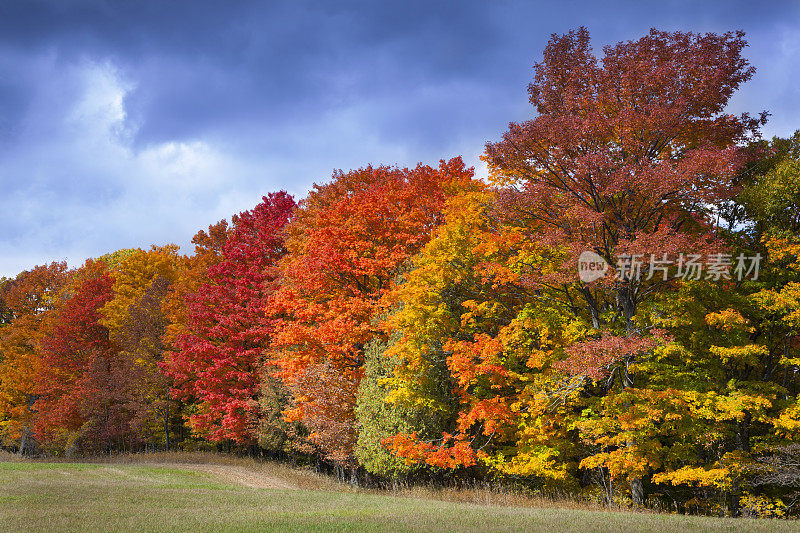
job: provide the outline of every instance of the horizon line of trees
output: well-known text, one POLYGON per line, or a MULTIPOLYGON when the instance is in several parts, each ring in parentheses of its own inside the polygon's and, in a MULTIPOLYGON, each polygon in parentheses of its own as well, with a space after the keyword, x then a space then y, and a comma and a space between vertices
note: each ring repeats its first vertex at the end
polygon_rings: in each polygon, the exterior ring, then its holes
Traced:
POLYGON ((176 245, 114 251, 70 270, 63 261, 42 265, 0 281, 0 445, 13 450, 71 456, 151 449, 231 448, 328 465, 356 479, 514 482, 532 490, 696 513, 762 516, 797 515, 800 493, 800 273, 800 135, 764 142, 758 133, 768 114, 734 116, 724 111, 732 94, 755 73, 743 56, 744 33, 702 34, 658 31, 593 52, 586 28, 551 37, 527 91, 536 113, 485 146, 490 181, 479 181, 459 157, 413 168, 371 166, 335 174, 298 202, 284 191, 267 194, 258 205, 195 234, 193 254, 182 255, 176 245), (678 276, 685 253, 719 258, 762 257, 758 276, 678 276), (589 250, 611 265, 605 277, 587 283, 578 278, 578 257, 589 250), (617 261, 620 256, 661 258, 637 265, 638 276, 625 275, 617 261))

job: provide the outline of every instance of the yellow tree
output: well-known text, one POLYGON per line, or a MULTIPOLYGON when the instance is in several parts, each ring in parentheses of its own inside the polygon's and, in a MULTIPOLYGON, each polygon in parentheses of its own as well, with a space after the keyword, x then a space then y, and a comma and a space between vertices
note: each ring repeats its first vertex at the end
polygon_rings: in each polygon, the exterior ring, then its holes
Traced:
POLYGON ((149 250, 134 250, 120 258, 117 265, 112 267, 113 287, 113 298, 100 309, 101 318, 100 323, 109 330, 110 337, 120 349, 119 357, 126 360, 131 374, 127 381, 129 402, 126 407, 131 417, 130 423, 137 431, 140 437, 153 441, 159 435, 163 436, 163 443, 169 448, 172 410, 169 381, 159 367, 165 361, 167 349, 163 340, 167 330, 168 320, 162 307, 170 292, 170 287, 179 277, 183 260, 179 255, 177 245, 154 246, 149 250))
POLYGON ((498 224, 494 216, 495 197, 492 191, 476 183, 448 202, 444 224, 436 230, 431 241, 415 259, 404 283, 394 293, 399 309, 390 320, 400 337, 386 353, 399 361, 392 378, 387 380, 390 391, 386 400, 410 413, 427 413, 409 420, 414 431, 387 437, 384 443, 409 462, 453 469, 480 465, 497 474, 531 479, 548 484, 573 484, 577 463, 570 428, 574 420, 574 392, 552 367, 560 356, 558 349, 570 334, 570 316, 550 303, 552 296, 524 288, 522 276, 532 268, 549 268, 559 252, 527 244, 517 226, 498 224))

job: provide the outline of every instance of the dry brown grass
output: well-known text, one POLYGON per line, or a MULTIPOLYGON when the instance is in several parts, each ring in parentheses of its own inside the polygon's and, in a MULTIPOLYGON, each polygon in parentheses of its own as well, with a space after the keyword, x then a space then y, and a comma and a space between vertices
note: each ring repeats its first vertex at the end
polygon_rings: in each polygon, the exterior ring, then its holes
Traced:
MULTIPOLYGON (((272 478, 281 481, 290 487, 305 490, 347 490, 347 486, 339 483, 331 477, 317 473, 312 470, 279 463, 272 461, 263 461, 248 457, 239 457, 228 454, 212 452, 152 452, 96 457, 87 460, 93 462, 123 464, 135 464, 176 467, 187 466, 200 466, 201 470, 226 477, 222 470, 208 468, 221 466, 230 467, 232 471, 241 473, 246 471, 257 477, 272 478)), ((241 482, 241 475, 238 479, 227 477, 234 482, 241 482)))
MULTIPOLYGON (((339 481, 334 477, 316 472, 312 469, 211 451, 172 451, 168 452, 146 452, 84 458, 78 462, 142 465, 161 467, 190 468, 215 475, 225 481, 253 488, 277 488, 322 491, 353 492, 376 495, 389 495, 397 497, 504 507, 537 508, 555 508, 577 510, 610 511, 632 511, 627 505, 609 507, 600 502, 589 499, 580 499, 568 494, 536 495, 521 490, 489 485, 469 487, 445 487, 433 485, 399 486, 389 490, 356 487, 339 481)), ((28 459, 0 450, 0 461, 74 462, 75 459, 56 458, 28 459)), ((655 512, 649 509, 640 512, 655 512)))
POLYGON ((599 502, 572 497, 568 495, 556 495, 548 497, 530 494, 522 491, 504 488, 480 487, 468 488, 415 486, 391 491, 392 495, 405 497, 481 505, 508 507, 551 508, 594 510, 630 510, 622 507, 610 509, 599 502))
POLYGON ((24 461, 25 459, 16 454, 0 449, 0 462, 15 462, 24 461))
MULTIPOLYGON (((504 487, 494 487, 489 485, 464 488, 433 486, 400 486, 391 490, 360 488, 339 481, 331 476, 318 473, 309 468, 302 468, 275 462, 214 452, 192 452, 174 451, 170 452, 151 452, 92 458, 91 462, 181 467, 194 465, 204 467, 200 470, 217 475, 228 481, 253 487, 259 487, 258 483, 248 483, 245 477, 235 473, 209 469, 210 466, 225 466, 250 471, 253 475, 280 480, 286 484, 275 488, 294 488, 302 490, 318 490, 344 492, 352 492, 448 502, 507 507, 540 508, 556 508, 577 510, 618 511, 631 511, 624 505, 610 508, 598 501, 577 498, 567 494, 556 494, 549 496, 533 495, 529 493, 504 487)), ((261 488, 270 488, 267 481, 261 488)))

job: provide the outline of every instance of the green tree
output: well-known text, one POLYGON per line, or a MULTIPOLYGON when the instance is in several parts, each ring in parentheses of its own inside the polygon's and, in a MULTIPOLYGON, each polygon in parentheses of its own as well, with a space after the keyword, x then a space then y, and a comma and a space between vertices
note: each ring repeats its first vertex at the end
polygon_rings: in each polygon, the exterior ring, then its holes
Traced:
POLYGON ((391 378, 398 361, 396 356, 384 354, 392 342, 376 339, 366 345, 365 350, 364 374, 358 388, 355 411, 358 428, 358 435, 355 450, 356 460, 369 472, 387 478, 401 477, 413 471, 414 467, 388 450, 385 445, 386 440, 400 433, 409 433, 414 430, 416 421, 424 416, 419 410, 408 410, 386 401, 388 393, 387 381, 391 378))

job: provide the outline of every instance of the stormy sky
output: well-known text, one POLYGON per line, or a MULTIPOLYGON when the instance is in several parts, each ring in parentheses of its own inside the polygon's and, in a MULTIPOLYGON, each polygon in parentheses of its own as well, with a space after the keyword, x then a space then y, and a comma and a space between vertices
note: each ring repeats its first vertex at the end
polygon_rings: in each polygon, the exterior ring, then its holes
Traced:
POLYGON ((650 28, 701 32, 745 29, 750 46, 744 53, 759 71, 731 100, 731 112, 768 110, 772 115, 764 135, 790 135, 800 124, 800 1, 690 1, 414 2, 313 2, 17 1, 0 0, 0 275, 11 276, 36 264, 65 259, 77 267, 84 259, 118 249, 173 242, 185 247, 197 229, 255 205, 264 193, 284 188, 300 199, 314 182, 326 182, 334 168, 346 170, 370 163, 408 165, 461 155, 482 174, 478 159, 486 141, 499 138, 509 122, 532 117, 525 87, 550 35, 586 25, 596 48, 645 35, 650 28))

